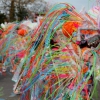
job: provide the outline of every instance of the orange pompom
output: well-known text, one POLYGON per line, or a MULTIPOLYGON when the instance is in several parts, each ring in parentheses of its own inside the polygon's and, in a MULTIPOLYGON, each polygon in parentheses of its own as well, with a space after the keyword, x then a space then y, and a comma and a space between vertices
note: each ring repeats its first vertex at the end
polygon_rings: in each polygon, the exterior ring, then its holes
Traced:
POLYGON ((70 22, 65 22, 62 27, 62 31, 65 36, 69 38, 71 35, 72 37, 73 32, 77 31, 78 28, 81 24, 79 22, 75 22, 74 21, 70 22))
POLYGON ((25 29, 19 29, 18 32, 19 35, 24 36, 27 34, 27 30, 25 29))

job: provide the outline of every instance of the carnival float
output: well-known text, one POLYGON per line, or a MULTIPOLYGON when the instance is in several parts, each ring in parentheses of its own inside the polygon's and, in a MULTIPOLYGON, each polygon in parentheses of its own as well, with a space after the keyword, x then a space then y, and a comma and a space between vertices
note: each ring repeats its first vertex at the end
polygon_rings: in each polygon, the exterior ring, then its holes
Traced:
POLYGON ((5 71, 7 66, 11 66, 11 71, 15 73, 12 79, 15 83, 13 90, 15 94, 21 94, 20 100, 92 100, 97 85, 100 80, 100 53, 100 17, 99 12, 100 8, 99 6, 95 6, 88 11, 83 13, 78 13, 75 9, 75 7, 67 3, 60 3, 51 8, 42 20, 36 23, 32 23, 31 21, 23 21, 19 23, 10 23, 1 25, 3 30, 0 31, 0 53, 3 71, 5 71))

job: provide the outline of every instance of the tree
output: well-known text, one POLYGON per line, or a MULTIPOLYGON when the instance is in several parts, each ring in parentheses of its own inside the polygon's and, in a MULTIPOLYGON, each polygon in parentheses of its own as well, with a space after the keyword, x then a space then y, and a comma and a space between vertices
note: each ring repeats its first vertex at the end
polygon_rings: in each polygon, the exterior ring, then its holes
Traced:
POLYGON ((9 18, 10 16, 10 21, 13 21, 15 18, 15 0, 11 0, 11 4, 10 11, 10 15, 9 18))
POLYGON ((19 22, 20 21, 24 19, 28 16, 28 12, 25 8, 21 7, 16 14, 18 18, 19 22))
POLYGON ((38 14, 42 14, 46 13, 47 9, 47 2, 46 2, 43 0, 37 0, 35 1, 34 2, 34 3, 29 5, 28 9, 32 12, 38 14))
POLYGON ((26 16, 28 16, 28 14, 34 15, 33 14, 33 13, 40 14, 45 14, 45 13, 47 10, 48 9, 47 4, 44 0, 2 0, 2 4, 0 5, 3 5, 3 9, 6 11, 4 11, 5 15, 7 15, 9 19, 9 21, 13 21, 17 18, 21 20, 26 16))
MULTIPOLYGON (((22 12, 23 9, 25 9, 28 3, 29 5, 30 2, 34 2, 34 0, 2 0, 2 4, 4 8, 5 12, 5 15, 6 13, 9 17, 10 22, 11 21, 15 20, 16 14, 16 13, 21 12, 22 12)), ((26 10, 24 10, 24 11, 25 11, 26 10)), ((17 14, 17 15, 18 15, 19 14, 17 14)))
POLYGON ((7 19, 5 15, 1 13, 0 14, 0 24, 5 22, 6 18, 7 19))

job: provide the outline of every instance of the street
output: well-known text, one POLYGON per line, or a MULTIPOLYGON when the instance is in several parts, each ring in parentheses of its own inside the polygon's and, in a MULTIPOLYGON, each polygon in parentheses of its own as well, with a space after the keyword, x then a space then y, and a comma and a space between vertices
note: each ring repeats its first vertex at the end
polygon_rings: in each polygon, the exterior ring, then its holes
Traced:
POLYGON ((3 75, 0 74, 0 88, 4 88, 0 91, 0 94, 3 96, 0 96, 0 100, 20 100, 20 96, 19 95, 15 95, 13 92, 13 88, 14 82, 13 83, 11 79, 13 75, 13 74, 9 72, 9 68, 8 68, 6 73, 1 74, 3 75))

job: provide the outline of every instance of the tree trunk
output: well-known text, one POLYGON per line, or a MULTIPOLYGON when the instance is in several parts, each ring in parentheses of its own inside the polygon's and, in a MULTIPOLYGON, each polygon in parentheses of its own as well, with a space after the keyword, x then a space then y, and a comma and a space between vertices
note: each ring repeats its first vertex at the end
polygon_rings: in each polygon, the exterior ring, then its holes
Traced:
POLYGON ((10 21, 14 21, 15 20, 14 16, 15 18, 15 7, 14 3, 15 5, 15 0, 11 0, 11 5, 10 10, 10 14, 9 18, 10 16, 10 21))

